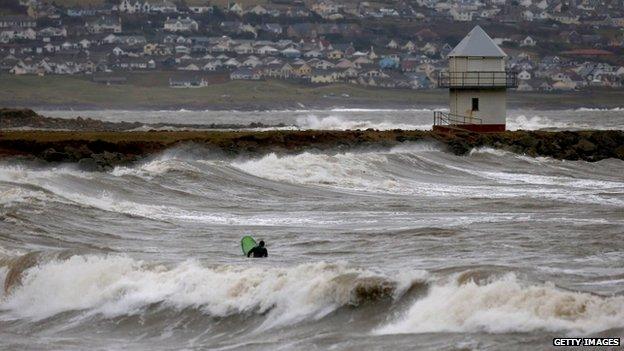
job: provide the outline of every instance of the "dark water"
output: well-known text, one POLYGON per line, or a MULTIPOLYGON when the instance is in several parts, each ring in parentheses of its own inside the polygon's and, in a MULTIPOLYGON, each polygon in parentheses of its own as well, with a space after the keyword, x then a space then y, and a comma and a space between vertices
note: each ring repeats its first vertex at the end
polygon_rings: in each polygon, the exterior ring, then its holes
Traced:
POLYGON ((0 282, 6 281, 7 291, 0 293, 0 349, 83 350, 177 350, 181 349, 256 350, 454 350, 547 349, 555 336, 624 336, 624 162, 615 159, 591 163, 527 157, 490 149, 479 149, 462 158, 445 152, 437 145, 418 143, 385 150, 362 150, 344 153, 308 153, 286 156, 272 154, 250 159, 226 159, 191 144, 175 149, 131 168, 117 168, 109 173, 85 173, 68 166, 39 168, 30 164, 0 163, 0 282), (248 233, 267 242, 270 256, 267 260, 243 259, 238 240, 248 233))

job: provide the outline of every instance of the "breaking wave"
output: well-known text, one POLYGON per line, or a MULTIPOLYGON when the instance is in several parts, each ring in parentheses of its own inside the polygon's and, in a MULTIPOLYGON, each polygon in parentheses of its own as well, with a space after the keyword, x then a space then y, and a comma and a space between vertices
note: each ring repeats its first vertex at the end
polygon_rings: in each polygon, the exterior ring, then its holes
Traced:
MULTIPOLYGON (((588 293, 565 291, 549 283, 539 284, 523 282, 512 273, 482 277, 476 281, 470 271, 452 275, 432 277, 429 273, 419 270, 391 275, 350 267, 345 263, 319 262, 288 267, 237 265, 204 265, 194 259, 171 265, 147 263, 124 256, 68 255, 68 257, 30 263, 20 271, 21 277, 6 293, 0 293, 0 309, 3 320, 24 320, 34 322, 67 313, 75 320, 94 318, 112 319, 127 316, 143 316, 165 310, 181 314, 191 311, 215 318, 238 316, 262 318, 257 329, 262 330, 319 320, 345 307, 357 307, 386 300, 390 303, 411 303, 404 315, 390 322, 383 322, 372 330, 373 334, 468 332, 506 333, 542 331, 563 332, 572 335, 585 335, 624 327, 624 296, 605 297, 588 293), (414 289, 420 292, 417 296, 405 294, 414 289)), ((0 279, 9 274, 14 267, 0 264, 0 279)))
POLYGON ((437 151, 441 150, 434 144, 421 143, 408 146, 397 147, 387 151, 365 152, 349 152, 333 154, 304 152, 300 154, 280 156, 272 153, 260 158, 233 162, 232 166, 245 172, 256 176, 282 182, 341 187, 366 191, 378 191, 401 192, 408 190, 401 184, 400 175, 387 173, 392 162, 391 156, 408 157, 416 153, 437 151))
POLYGON ((524 115, 520 115, 515 117, 511 117, 507 119, 507 130, 529 130, 552 129, 587 129, 592 127, 588 124, 566 121, 555 121, 547 117, 537 115, 530 117, 524 115))
POLYGON ((418 195, 422 196, 503 198, 508 197, 525 197, 548 198, 567 202, 611 204, 617 206, 624 206, 617 196, 624 186, 620 181, 586 179, 568 175, 560 169, 559 162, 546 158, 532 158, 505 151, 488 148, 474 149, 470 155, 474 157, 481 155, 479 164, 483 162, 483 166, 476 166, 470 159, 450 155, 444 152, 435 144, 420 143, 394 148, 388 151, 360 152, 347 152, 334 154, 306 152, 294 155, 269 154, 259 158, 234 161, 232 166, 254 176, 280 182, 318 186, 363 192, 418 195), (550 167, 555 174, 541 174, 535 168, 550 167), (598 194, 587 194, 587 188, 597 190, 598 194), (516 171, 509 167, 523 166, 516 171), (470 184, 463 182, 470 177, 470 184), (442 178, 445 186, 440 186, 442 178), (526 186, 521 189, 514 186, 526 186))
MULTIPOLYGON (((320 225, 330 223, 321 217, 300 216, 289 218, 277 218, 273 216, 261 214, 239 215, 226 210, 220 211, 202 211, 191 207, 183 208, 172 204, 128 198, 124 186, 133 186, 130 184, 120 184, 115 187, 108 188, 106 179, 97 179, 101 174, 77 171, 69 168, 59 167, 35 170, 20 166, 0 167, 0 194, 4 192, 9 195, 1 202, 30 202, 34 201, 57 202, 89 207, 105 211, 162 221, 176 220, 225 225, 247 225, 270 226, 292 224, 320 225), (35 190, 27 190, 10 188, 3 192, 1 181, 10 181, 14 184, 24 185, 35 190), (88 186, 93 182, 100 182, 98 187, 88 186)), ((188 176, 195 177, 206 172, 197 168, 186 161, 176 159, 162 158, 134 167, 120 167, 113 170, 110 174, 117 177, 134 176, 149 180, 159 175, 171 172, 187 172, 188 176)), ((174 190, 163 187, 162 192, 174 190)), ((156 197, 156 187, 151 190, 156 197)))
POLYGON ((239 265, 205 266, 196 261, 190 260, 171 266, 150 264, 123 256, 76 255, 64 260, 58 259, 41 263, 23 271, 20 284, 0 300, 0 310, 6 312, 3 318, 16 319, 39 320, 67 312, 82 312, 84 317, 97 315, 107 318, 148 313, 162 309, 172 309, 178 311, 193 309, 212 317, 225 317, 241 314, 253 314, 265 316, 262 328, 282 326, 307 320, 317 320, 344 306, 357 306, 365 302, 383 299, 397 299, 414 284, 425 282, 427 274, 422 271, 396 277, 390 277, 369 271, 352 268, 342 263, 324 263, 304 264, 288 268, 239 265))
POLYGON ((567 164, 547 158, 534 158, 489 148, 474 149, 468 157, 460 157, 444 152, 440 145, 432 143, 415 143, 386 150, 331 153, 304 152, 290 155, 268 154, 260 157, 247 159, 207 159, 205 154, 194 155, 172 150, 158 157, 132 167, 118 167, 106 174, 82 172, 69 167, 34 168, 18 165, 0 165, 0 204, 57 202, 82 206, 161 221, 173 221, 177 220, 224 225, 316 225, 346 223, 342 220, 300 214, 288 218, 276 217, 262 212, 242 214, 234 213, 226 208, 207 211, 200 204, 209 199, 219 199, 242 186, 268 186, 258 184, 258 177, 283 184, 321 187, 330 191, 460 198, 499 198, 530 197, 550 199, 573 203, 588 203, 624 206, 624 202, 618 196, 624 188, 624 183, 613 178, 593 179, 587 173, 590 169, 581 164, 567 164), (141 191, 129 197, 126 188, 139 186, 141 191), (172 196, 176 197, 183 194, 188 198, 183 202, 169 201, 172 196))
POLYGON ((423 112, 444 111, 448 111, 448 108, 441 108, 431 109, 425 108, 403 109, 377 109, 355 108, 334 108, 329 111, 336 112, 399 112, 397 111, 404 112, 406 111, 411 112, 423 112))
POLYGON ((117 166, 110 172, 115 176, 121 177, 129 175, 147 178, 148 179, 156 175, 160 175, 172 172, 203 172, 199 168, 194 166, 187 160, 170 157, 164 155, 136 166, 117 166))
POLYGON ((624 111, 624 107, 606 108, 590 108, 582 107, 577 109, 574 111, 583 112, 594 112, 599 111, 597 112, 612 111, 616 112, 623 111, 624 111))
POLYGON ((433 285, 426 297, 416 301, 403 318, 375 330, 376 334, 427 333, 446 332, 484 332, 493 333, 526 332, 541 330, 579 334, 588 334, 616 328, 624 328, 624 296, 603 297, 586 293, 563 291, 550 284, 538 285, 523 285, 513 273, 480 285, 473 280, 463 283, 459 280, 433 285))
POLYGON ((432 124, 409 124, 384 121, 351 120, 338 116, 331 116, 320 118, 314 115, 310 115, 306 117, 301 117, 297 119, 297 126, 302 129, 329 130, 363 130, 367 129, 386 130, 400 129, 405 130, 426 130, 431 129, 432 124))
MULTIPOLYGON (((507 129, 512 131, 521 130, 582 130, 586 129, 599 130, 616 130, 621 129, 621 125, 619 123, 607 122, 605 120, 606 125, 601 125, 595 120, 552 119, 548 117, 536 115, 529 117, 525 115, 520 115, 507 118, 507 129)), ((620 111, 616 109, 611 111, 620 111)))

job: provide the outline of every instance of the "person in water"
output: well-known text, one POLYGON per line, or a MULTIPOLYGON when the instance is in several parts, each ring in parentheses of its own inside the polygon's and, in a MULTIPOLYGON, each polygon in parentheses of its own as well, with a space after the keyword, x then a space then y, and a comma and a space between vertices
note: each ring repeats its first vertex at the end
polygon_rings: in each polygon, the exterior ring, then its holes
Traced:
POLYGON ((266 248, 265 247, 265 242, 261 240, 258 245, 253 248, 247 253, 247 257, 251 257, 252 253, 254 258, 268 257, 268 252, 266 248))

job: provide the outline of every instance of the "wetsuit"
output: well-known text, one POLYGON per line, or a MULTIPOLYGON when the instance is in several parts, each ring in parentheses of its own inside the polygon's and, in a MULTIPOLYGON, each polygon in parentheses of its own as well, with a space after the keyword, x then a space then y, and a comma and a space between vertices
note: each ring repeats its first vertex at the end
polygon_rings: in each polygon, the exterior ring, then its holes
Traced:
POLYGON ((247 257, 249 257, 253 254, 254 259, 255 258, 268 257, 268 252, 266 248, 264 247, 257 246, 253 248, 248 252, 247 257))

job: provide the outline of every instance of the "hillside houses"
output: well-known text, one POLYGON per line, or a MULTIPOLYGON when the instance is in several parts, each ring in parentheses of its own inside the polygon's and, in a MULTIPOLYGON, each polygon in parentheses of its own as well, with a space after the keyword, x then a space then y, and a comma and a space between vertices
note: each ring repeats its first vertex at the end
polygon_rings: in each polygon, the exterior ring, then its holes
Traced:
POLYGON ((37 24, 35 19, 31 18, 32 17, 21 15, 16 16, 0 16, 0 28, 29 28, 36 27, 37 24))
POLYGON ((165 31, 174 32, 192 32, 197 31, 199 27, 198 23, 194 20, 189 18, 183 18, 177 17, 179 18, 168 18, 164 23, 163 27, 165 31))
POLYGON ((119 12, 131 14, 136 13, 162 13, 164 14, 177 13, 178 9, 176 5, 172 2, 167 0, 145 1, 145 2, 126 0, 122 0, 116 8, 119 12))
POLYGON ((122 27, 121 18, 116 16, 101 16, 88 21, 85 25, 88 31, 88 32, 97 34, 98 33, 107 33, 105 32, 122 33, 122 27))
MULTIPOLYGON (((446 59, 458 39, 444 29, 470 22, 496 23, 501 33, 495 40, 507 51, 509 68, 517 73, 520 82, 519 91, 549 91, 593 88, 621 88, 624 78, 624 35, 618 30, 624 27, 624 5, 579 0, 577 7, 566 6, 558 0, 523 0, 514 5, 505 0, 475 1, 441 1, 419 0, 414 3, 373 4, 366 2, 351 4, 329 0, 296 1, 286 3, 279 1, 244 6, 234 1, 220 8, 204 2, 175 3, 168 0, 121 0, 116 4, 107 3, 99 6, 65 9, 35 0, 28 0, 28 12, 22 15, 0 16, 0 68, 3 73, 23 75, 114 73, 120 77, 129 72, 147 71, 182 74, 195 72, 210 77, 220 77, 211 81, 277 79, 291 80, 304 84, 330 84, 338 82, 386 88, 428 89, 434 87, 438 72, 447 68, 446 59), (401 30, 407 22, 409 31, 401 30)), ((172 80, 170 86, 201 87, 208 82, 179 82, 172 80)))

